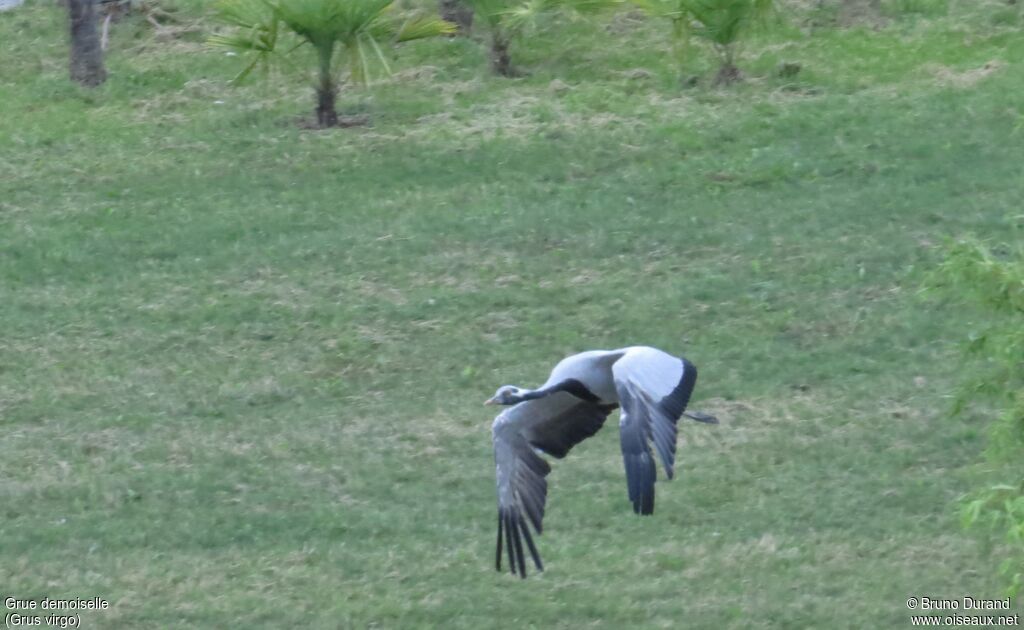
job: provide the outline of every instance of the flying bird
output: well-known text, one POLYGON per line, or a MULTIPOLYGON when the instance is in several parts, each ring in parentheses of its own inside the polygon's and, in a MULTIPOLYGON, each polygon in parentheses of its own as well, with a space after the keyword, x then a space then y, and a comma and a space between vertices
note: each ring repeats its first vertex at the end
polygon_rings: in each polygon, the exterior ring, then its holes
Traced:
POLYGON ((685 411, 697 378, 697 368, 685 358, 676 357, 651 347, 637 346, 608 351, 598 350, 578 353, 559 361, 542 387, 530 390, 510 385, 502 386, 485 404, 506 405, 492 425, 498 500, 498 528, 495 569, 501 571, 502 549, 506 549, 510 571, 526 578, 523 540, 538 570, 544 569, 528 525, 541 535, 547 490, 546 476, 552 468, 539 452, 561 459, 578 443, 596 433, 612 411, 621 406, 620 439, 629 496, 636 514, 648 515, 654 512, 656 468, 649 443, 654 445, 668 478, 672 479, 676 444, 676 422, 683 415, 700 422, 717 423, 717 419, 707 414, 685 411))

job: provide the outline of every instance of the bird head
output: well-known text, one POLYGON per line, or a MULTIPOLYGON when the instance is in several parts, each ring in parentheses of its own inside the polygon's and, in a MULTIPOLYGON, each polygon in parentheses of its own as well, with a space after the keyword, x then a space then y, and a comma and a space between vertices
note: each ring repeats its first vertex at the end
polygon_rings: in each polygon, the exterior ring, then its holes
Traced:
POLYGON ((493 396, 484 403, 486 405, 512 405, 522 401, 522 397, 523 390, 515 386, 510 385, 506 385, 499 388, 493 396))

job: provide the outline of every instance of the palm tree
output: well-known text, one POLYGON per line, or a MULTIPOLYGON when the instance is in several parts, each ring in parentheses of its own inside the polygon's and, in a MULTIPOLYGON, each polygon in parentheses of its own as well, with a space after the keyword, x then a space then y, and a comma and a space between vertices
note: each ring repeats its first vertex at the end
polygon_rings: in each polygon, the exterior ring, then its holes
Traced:
POLYGON ((238 82, 259 66, 266 68, 275 55, 287 54, 304 44, 312 45, 317 57, 317 72, 314 84, 317 99, 316 116, 318 127, 332 127, 338 124, 335 102, 341 80, 336 65, 339 52, 343 56, 349 82, 360 84, 369 83, 372 65, 380 65, 386 75, 390 72, 382 46, 453 32, 453 25, 434 17, 402 17, 394 15, 391 9, 394 0, 223 0, 219 5, 221 21, 237 28, 233 33, 213 36, 210 43, 252 55, 252 60, 236 78, 238 82), (285 53, 278 52, 284 46, 285 53))
POLYGON ((521 30, 521 24, 517 23, 513 16, 513 11, 517 8, 525 6, 521 0, 464 0, 465 5, 469 7, 475 14, 483 19, 489 33, 490 43, 490 65, 493 72, 499 76, 510 77, 518 76, 519 72, 513 66, 509 50, 512 36, 521 30))
POLYGON ((513 65, 510 50, 512 40, 535 23, 541 15, 547 14, 562 8, 567 8, 580 13, 592 12, 620 5, 622 0, 462 0, 486 23, 490 37, 490 60, 492 72, 501 76, 510 77, 519 76, 520 72, 513 65))
POLYGON ((693 35, 710 42, 720 57, 720 66, 714 81, 716 85, 730 84, 740 79, 742 75, 735 63, 736 50, 739 42, 752 25, 770 15, 774 7, 773 0, 633 0, 636 4, 649 13, 669 19, 672 24, 673 47, 677 63, 682 63, 689 38, 693 35))

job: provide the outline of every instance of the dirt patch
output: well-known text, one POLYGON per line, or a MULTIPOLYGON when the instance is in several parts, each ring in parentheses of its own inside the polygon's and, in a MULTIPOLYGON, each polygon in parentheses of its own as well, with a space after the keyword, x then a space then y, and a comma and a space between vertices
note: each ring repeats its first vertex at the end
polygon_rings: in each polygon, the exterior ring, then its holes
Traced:
POLYGON ((338 115, 337 124, 329 127, 324 127, 319 124, 315 118, 305 116, 299 117, 296 123, 300 128, 309 130, 326 131, 333 129, 343 128, 364 127, 370 126, 370 117, 366 115, 350 115, 352 116, 338 115))
POLYGON ((646 69, 642 68, 636 68, 618 72, 616 73, 628 80, 646 80, 652 78, 653 73, 646 69))
POLYGON ((924 67, 932 74, 940 85, 962 89, 971 87, 998 71, 1005 66, 1004 62, 997 60, 990 60, 980 67, 964 71, 957 71, 940 64, 928 64, 924 67))
POLYGON ((440 68, 432 65, 424 65, 400 71, 391 75, 388 82, 398 83, 402 83, 410 81, 424 81, 431 82, 435 81, 440 73, 440 68))

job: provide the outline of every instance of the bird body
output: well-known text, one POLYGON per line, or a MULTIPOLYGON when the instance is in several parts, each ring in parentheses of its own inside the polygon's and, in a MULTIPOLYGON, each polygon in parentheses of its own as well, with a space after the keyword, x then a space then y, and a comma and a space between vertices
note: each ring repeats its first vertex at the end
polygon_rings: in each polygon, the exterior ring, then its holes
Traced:
POLYGON ((570 379, 576 379, 583 383, 589 391, 603 401, 611 403, 618 403, 611 367, 614 363, 626 353, 627 349, 609 351, 601 350, 588 351, 570 356, 557 363, 548 379, 540 389, 553 386, 570 379))
POLYGON ((627 479, 628 494, 636 514, 652 514, 654 509, 655 460, 650 447, 652 441, 669 479, 673 477, 676 446, 676 423, 683 414, 702 422, 717 422, 711 415, 684 412, 696 383, 697 369, 691 362, 651 347, 636 346, 613 350, 586 351, 560 360, 543 386, 533 390, 503 385, 486 404, 506 405, 492 425, 495 456, 499 515, 496 567, 500 571, 503 542, 508 554, 510 569, 525 578, 525 562, 522 545, 524 539, 537 568, 544 570, 526 519, 539 535, 546 502, 548 464, 539 453, 562 458, 579 442, 597 433, 610 413, 621 405, 620 439, 627 479))

